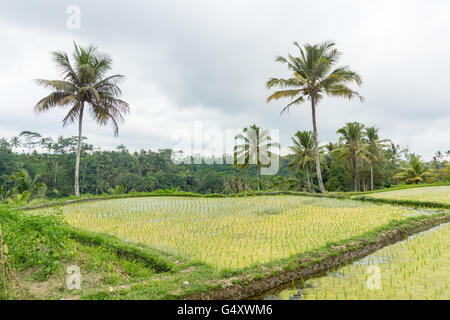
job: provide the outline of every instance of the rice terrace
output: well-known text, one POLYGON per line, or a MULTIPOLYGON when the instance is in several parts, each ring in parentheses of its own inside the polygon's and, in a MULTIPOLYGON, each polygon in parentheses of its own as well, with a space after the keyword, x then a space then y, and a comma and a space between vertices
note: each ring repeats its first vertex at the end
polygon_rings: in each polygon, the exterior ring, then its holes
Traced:
MULTIPOLYGON (((340 256, 346 252, 355 254, 346 262, 338 260, 324 267, 326 272, 355 269, 352 264, 358 264, 360 252, 367 244, 380 242, 383 249, 375 252, 376 256, 389 256, 390 269, 384 271, 383 284, 390 291, 373 291, 366 288, 367 277, 364 263, 359 268, 358 275, 348 279, 337 277, 331 289, 329 284, 314 285, 302 299, 335 299, 388 298, 411 299, 448 299, 449 255, 447 238, 448 234, 449 211, 445 209, 410 207, 353 200, 343 196, 318 197, 307 195, 268 195, 248 194, 237 197, 218 197, 166 196, 159 194, 133 198, 116 198, 75 203, 55 207, 27 209, 27 214, 33 216, 51 216, 59 213, 70 226, 67 231, 73 239, 69 244, 84 251, 91 246, 105 245, 114 259, 132 257, 126 267, 134 271, 138 266, 142 275, 137 272, 136 279, 122 276, 129 270, 117 269, 115 277, 82 290, 86 298, 104 298, 119 299, 148 298, 152 299, 194 297, 200 294, 202 298, 218 295, 222 298, 281 298, 290 292, 286 298, 295 297, 299 281, 305 281, 323 273, 309 270, 310 265, 320 265, 321 261, 340 256), (405 289, 413 277, 430 272, 430 268, 437 274, 424 278, 425 284, 417 292, 405 289), (409 256, 392 259, 398 245, 388 246, 403 239, 407 243, 409 256), (378 237, 400 231, 398 239, 386 242, 378 237), (307 270, 305 277, 293 277, 288 281, 282 278, 303 269, 307 270), (297 285, 274 296, 272 290, 280 290, 294 281, 297 285), (430 228, 428 233, 417 235, 414 241, 406 236, 430 228), (442 223, 443 227, 434 232, 433 228, 442 223), (247 289, 234 291, 235 287, 240 289, 244 283, 247 289), (416 265, 410 264, 412 253, 416 265), (389 271, 393 268, 399 268, 400 272, 389 271)), ((424 190, 449 189, 443 186, 406 189, 413 193, 423 194, 424 190)), ((71 291, 61 291, 54 298, 66 295, 71 291)), ((108 259, 104 264, 118 265, 108 259)), ((372 193, 382 195, 391 191, 372 193)))
POLYGON ((419 201, 428 202, 435 202, 450 205, 450 186, 444 187, 433 187, 417 189, 409 189, 393 191, 385 192, 381 193, 368 195, 369 197, 382 199, 401 200, 419 201))
POLYGON ((297 253, 317 249, 332 241, 339 241, 358 236, 390 222, 408 216, 408 210, 387 205, 381 206, 349 200, 321 199, 293 196, 258 197, 217 199, 155 198, 115 200, 66 206, 63 210, 66 219, 71 225, 92 231, 112 234, 122 239, 148 244, 157 249, 207 263, 218 269, 239 269, 288 257, 297 253))
MULTIPOLYGON (((442 1, 367 2, 344 0, 311 2, 287 0, 275 1, 130 1, 126 3, 81 0, 71 5, 56 1, 33 3, 0 1, 0 30, 6 50, 0 52, 3 106, 0 110, 0 298, 2 306, 17 300, 109 300, 108 306, 120 306, 116 300, 139 300, 147 311, 161 309, 164 317, 176 319, 256 316, 261 319, 287 312, 303 314, 305 306, 315 307, 314 300, 397 300, 450 300, 450 121, 448 89, 450 84, 442 62, 450 56, 449 33, 450 2, 442 1)), ((318 310, 337 310, 335 306, 318 310)))

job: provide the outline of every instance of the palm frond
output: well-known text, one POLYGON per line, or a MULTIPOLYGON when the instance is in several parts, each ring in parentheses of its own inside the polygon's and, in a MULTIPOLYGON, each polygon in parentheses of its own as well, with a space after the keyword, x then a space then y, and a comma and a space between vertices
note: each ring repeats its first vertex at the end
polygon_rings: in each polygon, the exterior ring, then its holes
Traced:
POLYGON ((267 81, 266 83, 266 87, 267 89, 271 89, 272 87, 277 86, 281 88, 297 88, 301 86, 301 82, 299 82, 300 79, 304 79, 300 76, 299 75, 299 80, 295 79, 296 78, 284 79, 272 78, 267 81))
POLYGON ((272 95, 267 98, 267 102, 269 102, 273 100, 277 100, 284 97, 290 97, 291 99, 300 93, 302 91, 299 89, 291 89, 289 90, 283 90, 274 92, 272 95))
POLYGON ((54 107, 60 106, 60 107, 68 105, 74 103, 75 99, 73 95, 69 93, 61 91, 55 91, 50 94, 42 99, 35 105, 34 110, 36 112, 44 112, 54 107))
POLYGON ((75 83, 79 83, 79 80, 76 73, 71 64, 68 56, 65 52, 57 51, 52 51, 51 54, 56 65, 58 70, 61 72, 65 80, 75 84, 75 83))
POLYGON ((80 113, 81 107, 81 103, 77 102, 69 111, 68 114, 64 117, 63 122, 63 126, 65 126, 69 124, 74 123, 76 119, 78 119, 80 113))
POLYGON ((48 88, 60 91, 70 92, 74 93, 77 89, 75 85, 68 81, 60 80, 51 80, 39 79, 35 79, 34 82, 38 85, 48 88))
POLYGON ((301 95, 300 97, 291 102, 285 106, 282 110, 280 114, 283 114, 285 112, 289 112, 289 109, 292 105, 297 104, 304 102, 304 99, 301 95))
MULTIPOLYGON (((281 89, 288 88, 295 88, 299 90, 297 94, 301 93, 309 98, 313 98, 317 102, 323 98, 323 93, 330 95, 348 98, 359 97, 362 102, 364 99, 359 93, 344 85, 352 82, 359 86, 362 82, 360 75, 353 71, 347 66, 338 67, 332 70, 333 65, 337 63, 341 54, 335 47, 334 42, 327 42, 311 45, 306 43, 303 47, 294 41, 294 46, 298 48, 300 55, 296 56, 288 54, 286 58, 280 56, 276 58, 276 61, 287 64, 288 69, 292 72, 292 77, 287 79, 270 78, 266 83, 267 90, 276 87, 281 89)), ((267 98, 267 102, 285 97, 293 99, 295 91, 289 90, 277 91, 267 98)), ((288 109, 290 104, 283 109, 282 113, 288 109)), ((294 101, 297 103, 302 101, 294 101)))
POLYGON ((346 86, 342 84, 335 84, 337 85, 332 85, 326 88, 325 87, 325 92, 330 95, 340 97, 348 98, 349 100, 355 97, 355 96, 359 98, 362 103, 364 101, 364 97, 360 96, 358 92, 353 90, 346 86))

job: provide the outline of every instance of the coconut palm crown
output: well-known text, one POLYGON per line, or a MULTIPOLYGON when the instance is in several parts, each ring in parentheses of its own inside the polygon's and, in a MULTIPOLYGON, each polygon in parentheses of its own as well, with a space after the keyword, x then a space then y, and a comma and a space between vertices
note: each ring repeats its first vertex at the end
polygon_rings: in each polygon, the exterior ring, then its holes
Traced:
POLYGON ((268 167, 271 165, 272 157, 277 155, 273 152, 272 148, 279 148, 279 144, 273 141, 269 134, 269 131, 254 124, 249 127, 244 128, 243 131, 235 136, 234 157, 234 166, 241 169, 247 168, 250 165, 256 165, 256 171, 257 187, 259 191, 261 189, 260 180, 260 172, 261 168, 268 167))
POLYGON ((365 132, 367 140, 367 150, 369 154, 368 157, 370 168, 370 175, 371 191, 375 190, 374 189, 374 165, 375 161, 381 157, 382 153, 387 146, 388 139, 384 139, 380 140, 378 133, 378 128, 373 126, 365 128, 365 132))
POLYGON ((310 174, 311 167, 314 160, 314 148, 313 133, 310 131, 298 131, 292 139, 293 146, 289 147, 292 152, 291 157, 290 155, 291 160, 288 165, 289 168, 294 171, 299 170, 305 170, 307 184, 308 186, 308 191, 311 192, 312 190, 312 184, 310 174))
POLYGON ((336 131, 341 135, 340 140, 340 146, 333 151, 333 152, 337 154, 339 158, 348 158, 348 167, 353 169, 353 182, 355 191, 359 191, 359 165, 360 160, 368 161, 368 152, 367 143, 364 138, 364 130, 365 126, 363 124, 356 122, 349 122, 343 127, 336 131))

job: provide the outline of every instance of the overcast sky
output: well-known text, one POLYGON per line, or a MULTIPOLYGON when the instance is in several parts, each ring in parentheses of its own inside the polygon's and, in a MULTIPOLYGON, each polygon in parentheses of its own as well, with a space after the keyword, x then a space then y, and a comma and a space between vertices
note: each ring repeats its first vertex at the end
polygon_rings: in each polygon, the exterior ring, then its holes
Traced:
POLYGON ((336 130, 352 120, 379 127, 381 138, 389 138, 428 159, 438 150, 450 150, 450 69, 448 61, 450 54, 450 1, 360 1, 260 1, 196 1, 6 1, 0 0, 0 136, 10 137, 24 130, 32 130, 51 137, 76 135, 77 126, 61 127, 64 110, 56 110, 37 116, 32 109, 39 99, 50 93, 47 89, 38 87, 31 81, 36 78, 59 79, 59 74, 51 61, 50 50, 64 50, 71 53, 74 41, 82 45, 94 44, 114 58, 113 72, 125 74, 127 79, 122 86, 124 99, 130 103, 131 110, 120 130, 118 138, 114 138, 112 127, 99 127, 89 118, 85 123, 85 134, 93 144, 107 149, 123 144, 132 149, 156 149, 176 146, 172 136, 176 130, 192 128, 195 120, 201 121, 204 130, 241 128, 255 123, 267 129, 279 129, 283 150, 290 142, 290 137, 298 130, 312 130, 309 104, 295 106, 289 114, 280 116, 280 110, 287 101, 265 102, 269 92, 264 88, 268 77, 285 77, 289 75, 284 66, 273 61, 276 56, 296 53, 293 41, 303 44, 331 40, 343 54, 340 64, 349 65, 363 76, 363 84, 359 91, 366 99, 364 103, 329 97, 320 102, 317 110, 319 138, 322 142, 337 141, 336 130), (71 29, 67 27, 69 5, 77 5, 81 10, 81 29, 71 29))

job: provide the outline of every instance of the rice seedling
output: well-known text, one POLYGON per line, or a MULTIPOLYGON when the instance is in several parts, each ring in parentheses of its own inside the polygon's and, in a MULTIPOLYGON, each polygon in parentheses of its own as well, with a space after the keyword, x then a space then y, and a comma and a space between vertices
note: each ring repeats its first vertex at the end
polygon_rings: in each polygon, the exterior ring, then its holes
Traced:
POLYGON ((378 205, 350 200, 345 200, 291 196, 265 196, 257 197, 212 199, 204 198, 146 198, 113 200, 70 205, 63 208, 65 218, 71 225, 93 231, 109 233, 128 241, 145 243, 155 248, 193 260, 205 262, 219 269, 237 269, 285 258, 298 253, 319 248, 330 242, 342 240, 357 236, 397 219, 402 219, 408 215, 409 209, 387 205, 378 205))
POLYGON ((394 200, 406 200, 426 202, 437 202, 441 203, 450 204, 450 186, 438 186, 434 187, 415 188, 400 190, 383 192, 370 194, 366 195, 367 197, 383 199, 394 200))
MULTIPOLYGON (((411 237, 406 240, 382 249, 365 259, 338 270, 345 275, 337 281, 332 277, 328 276, 312 280, 312 288, 307 289, 303 298, 308 300, 341 298, 350 299, 415 299, 439 299, 446 300, 450 299, 450 291, 449 287, 450 277, 450 223, 411 237), (366 274, 369 260, 377 261, 374 265, 380 267, 380 289, 371 288, 367 285, 370 275, 366 274), (387 258, 381 262, 377 260, 381 256, 387 258)), ((284 298, 288 293, 279 294, 284 298)))

